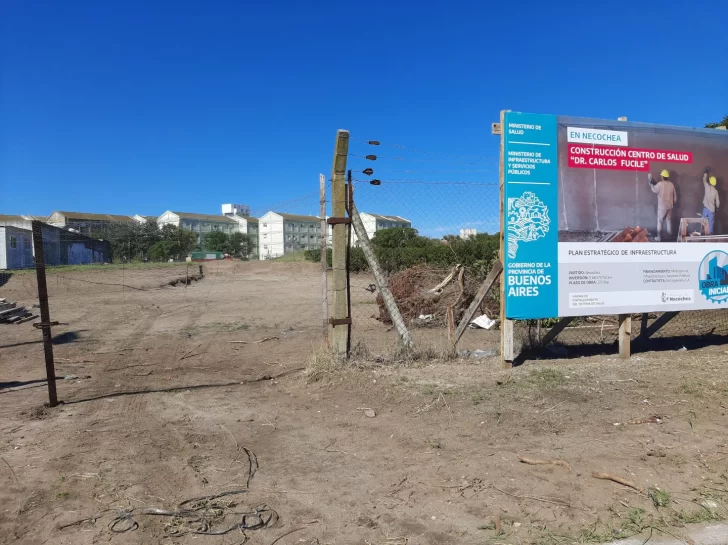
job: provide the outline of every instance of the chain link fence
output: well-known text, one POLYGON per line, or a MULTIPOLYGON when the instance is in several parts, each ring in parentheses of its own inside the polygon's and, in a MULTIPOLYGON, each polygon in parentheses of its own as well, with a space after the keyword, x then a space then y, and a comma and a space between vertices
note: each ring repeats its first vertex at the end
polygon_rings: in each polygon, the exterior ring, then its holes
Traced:
MULTIPOLYGON (((445 355, 450 349, 448 311, 456 324, 471 302, 494 261, 498 259, 499 231, 498 207, 499 189, 497 184, 470 182, 386 182, 372 184, 365 180, 354 180, 355 205, 374 247, 379 263, 388 276, 388 282, 401 314, 411 333, 417 351, 435 356, 445 355)), ((367 264, 357 238, 353 236, 351 254, 351 294, 352 344, 380 353, 397 346, 398 337, 382 298, 378 295, 374 278, 367 264)), ((490 353, 497 349, 498 337, 495 327, 468 331, 460 344, 463 350, 484 350, 490 353)), ((498 316, 498 289, 494 289, 481 305, 480 312, 492 320, 498 316)))
MULTIPOLYGON (((489 181, 445 181, 437 174, 415 179, 400 179, 358 174, 353 175, 354 201, 382 267, 388 275, 390 287, 419 353, 435 357, 445 356, 450 348, 449 311, 456 326, 498 256, 500 221, 499 186, 495 172, 476 176, 489 181)), ((516 321, 514 329, 515 350, 534 357, 575 356, 616 352, 619 328, 617 316, 576 317, 545 350, 541 348, 541 341, 558 319, 516 321)), ((396 352, 400 340, 376 288, 375 282, 355 234, 351 238, 350 271, 352 342, 354 349, 376 354, 396 352)), ((716 341, 728 335, 728 313, 723 309, 682 313, 663 317, 661 313, 635 314, 632 319, 631 337, 635 342, 634 349, 673 349, 716 341), (663 323, 655 332, 652 324, 663 323)), ((458 344, 461 357, 496 356, 500 350, 499 324, 500 290, 496 284, 476 312, 477 324, 469 327, 458 344)), ((359 166, 364 155, 353 155, 353 162, 359 166)), ((329 304, 331 300, 331 284, 329 280, 329 304)))

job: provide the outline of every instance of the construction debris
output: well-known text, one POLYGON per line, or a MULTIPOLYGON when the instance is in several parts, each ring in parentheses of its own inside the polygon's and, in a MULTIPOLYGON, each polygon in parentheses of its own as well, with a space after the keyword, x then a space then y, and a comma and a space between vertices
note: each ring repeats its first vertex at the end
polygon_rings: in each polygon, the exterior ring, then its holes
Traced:
POLYGON ((468 326, 469 328, 474 329, 485 329, 489 330, 493 328, 496 324, 496 320, 490 319, 486 314, 482 314, 482 315, 472 320, 468 326))
MULTIPOLYGON (((438 294, 437 295, 441 294, 443 290, 451 281, 455 279, 456 275, 461 271, 461 265, 457 264, 452 270, 445 279, 434 288, 428 290, 428 293, 438 294)), ((461 277, 459 281, 462 281, 461 277)))
POLYGON ((34 314, 23 306, 18 306, 18 304, 13 302, 8 302, 4 299, 0 299, 0 323, 11 324, 19 324, 38 318, 38 316, 34 314))
MULTIPOLYGON (((414 266, 394 274, 389 279, 389 287, 405 323, 421 327, 430 327, 447 323, 447 307, 452 305, 454 321, 458 323, 473 299, 483 279, 466 273, 465 268, 461 266, 445 269, 422 264, 414 266)), ((386 324, 391 324, 391 319, 379 293, 377 299, 379 310, 378 320, 386 324)), ((481 306, 481 311, 493 315, 498 307, 498 303, 491 297, 485 300, 481 306)))

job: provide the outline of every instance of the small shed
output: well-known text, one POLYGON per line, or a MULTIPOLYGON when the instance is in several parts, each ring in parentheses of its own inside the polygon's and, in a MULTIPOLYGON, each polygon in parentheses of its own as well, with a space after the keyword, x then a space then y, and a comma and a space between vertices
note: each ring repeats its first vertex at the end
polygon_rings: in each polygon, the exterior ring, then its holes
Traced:
POLYGON ((33 254, 32 231, 12 226, 5 225, 0 227, 0 270, 31 268, 34 266, 33 254))

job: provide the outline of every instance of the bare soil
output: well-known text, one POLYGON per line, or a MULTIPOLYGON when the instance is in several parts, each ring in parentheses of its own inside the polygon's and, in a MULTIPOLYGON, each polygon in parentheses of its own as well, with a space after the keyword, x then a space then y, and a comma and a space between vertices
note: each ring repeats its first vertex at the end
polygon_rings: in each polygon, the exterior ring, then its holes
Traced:
MULTIPOLYGON (((594 543, 639 532, 680 534, 684 523, 724 519, 728 492, 728 351, 725 346, 642 353, 625 362, 610 356, 528 363, 511 371, 501 369, 496 357, 445 361, 431 360, 436 353, 396 353, 396 334, 367 314, 377 308, 363 289, 355 308, 357 346, 352 364, 336 364, 321 351, 320 272, 314 264, 218 262, 206 265, 205 278, 187 287, 167 284, 185 273, 185 268, 50 272, 51 318, 67 325, 54 328, 60 407, 48 408, 40 332, 29 324, 0 326, 0 543, 47 544, 238 544, 246 539, 239 530, 223 536, 177 535, 185 521, 142 513, 147 508, 174 510, 182 501, 246 487, 250 465, 243 446, 256 455, 260 466, 247 492, 224 504, 228 519, 266 504, 281 516, 274 527, 245 531, 251 544, 539 544, 594 543), (639 491, 592 475, 602 471, 631 481, 639 491), (109 525, 118 517, 134 530, 114 534, 109 525), (530 465, 519 457, 557 463, 530 465)), ((0 296, 29 306, 36 302, 34 276, 21 273, 0 287, 0 296)), ((465 348, 495 347, 497 332, 467 331, 465 348)), ((416 336, 443 338, 442 330, 420 329, 416 336)), ((220 510, 206 516, 216 524, 220 510)))

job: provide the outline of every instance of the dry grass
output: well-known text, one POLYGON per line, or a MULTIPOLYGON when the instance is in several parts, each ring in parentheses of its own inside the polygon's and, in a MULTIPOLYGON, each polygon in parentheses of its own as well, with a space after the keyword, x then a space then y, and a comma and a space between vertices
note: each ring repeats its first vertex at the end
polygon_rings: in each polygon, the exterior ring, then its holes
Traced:
POLYGON ((312 354, 305 372, 306 379, 308 383, 315 383, 329 379, 335 374, 345 369, 350 368, 350 365, 343 359, 337 356, 327 347, 322 347, 312 354))

